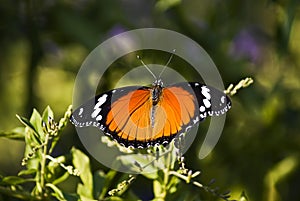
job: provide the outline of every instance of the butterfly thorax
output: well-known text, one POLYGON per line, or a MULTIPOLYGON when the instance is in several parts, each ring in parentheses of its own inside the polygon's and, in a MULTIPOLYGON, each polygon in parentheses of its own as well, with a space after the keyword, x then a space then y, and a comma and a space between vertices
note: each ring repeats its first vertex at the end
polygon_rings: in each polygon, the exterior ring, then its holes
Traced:
POLYGON ((158 101, 159 102, 162 92, 162 86, 158 84, 157 84, 153 86, 151 96, 152 100, 152 104, 153 106, 157 105, 158 101))

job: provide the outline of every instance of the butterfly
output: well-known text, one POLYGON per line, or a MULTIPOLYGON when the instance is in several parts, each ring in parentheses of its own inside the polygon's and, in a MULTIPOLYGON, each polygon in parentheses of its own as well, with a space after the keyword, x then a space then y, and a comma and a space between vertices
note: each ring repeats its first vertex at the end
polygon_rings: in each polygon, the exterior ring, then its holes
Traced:
MULTIPOLYGON (((223 92, 213 87, 197 82, 182 82, 173 84, 165 87, 161 79, 156 79, 151 86, 128 86, 115 89, 105 92, 94 97, 87 101, 73 112, 70 119, 73 124, 77 127, 86 127, 93 126, 99 128, 102 132, 126 147, 140 148, 144 148, 161 144, 165 145, 171 142, 177 134, 186 133, 189 129, 209 116, 218 116, 226 113, 231 107, 231 102, 228 96, 223 92)), ((149 68, 142 62, 146 66, 147 70, 149 68)))

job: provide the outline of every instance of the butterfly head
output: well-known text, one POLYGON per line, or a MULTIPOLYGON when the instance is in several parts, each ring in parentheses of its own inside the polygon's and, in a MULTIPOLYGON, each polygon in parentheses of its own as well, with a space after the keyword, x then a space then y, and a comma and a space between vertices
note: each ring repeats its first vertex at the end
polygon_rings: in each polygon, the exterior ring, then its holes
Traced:
POLYGON ((158 86, 162 87, 163 85, 163 83, 161 79, 156 79, 152 84, 153 87, 158 86))

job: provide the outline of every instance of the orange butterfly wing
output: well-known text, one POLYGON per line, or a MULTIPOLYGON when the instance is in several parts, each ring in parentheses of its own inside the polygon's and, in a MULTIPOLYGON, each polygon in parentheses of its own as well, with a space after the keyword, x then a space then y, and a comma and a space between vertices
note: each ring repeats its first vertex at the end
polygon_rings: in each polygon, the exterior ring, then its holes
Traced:
POLYGON ((216 88, 207 86, 197 82, 182 82, 164 88, 160 86, 146 87, 130 86, 112 90, 96 96, 88 101, 73 112, 71 116, 71 122, 77 127, 84 127, 93 126, 97 127, 106 134, 125 146, 142 147, 152 146, 156 144, 167 144, 178 134, 186 132, 194 125, 208 116, 218 116, 226 113, 231 108, 231 102, 228 96, 216 88), (155 94, 152 90, 159 89, 159 93, 155 94))
POLYGON ((187 125, 195 115, 195 96, 182 88, 173 86, 175 87, 162 88, 161 96, 157 105, 153 106, 151 88, 140 89, 130 92, 113 102, 111 109, 108 113, 106 120, 106 124, 109 131, 117 134, 117 139, 124 141, 129 144, 145 144, 152 145, 156 142, 164 141, 163 139, 173 137, 182 130, 182 126, 187 125))
POLYGON ((167 88, 163 88, 162 96, 158 104, 159 108, 154 116, 155 117, 155 121, 159 126, 155 127, 158 129, 153 134, 153 140, 165 137, 172 137, 178 133, 182 130, 183 126, 187 125, 190 121, 195 115, 195 99, 193 95, 187 91, 182 88, 178 87, 171 87, 167 88))
POLYGON ((145 140, 147 135, 150 135, 150 131, 148 127, 148 123, 150 122, 150 116, 145 113, 150 110, 151 106, 151 102, 149 101, 150 95, 149 90, 145 89, 140 89, 130 92, 126 95, 123 96, 114 102, 113 103, 109 112, 106 119, 106 124, 109 130, 117 134, 119 138, 129 141, 135 141, 133 140, 141 141, 145 140))

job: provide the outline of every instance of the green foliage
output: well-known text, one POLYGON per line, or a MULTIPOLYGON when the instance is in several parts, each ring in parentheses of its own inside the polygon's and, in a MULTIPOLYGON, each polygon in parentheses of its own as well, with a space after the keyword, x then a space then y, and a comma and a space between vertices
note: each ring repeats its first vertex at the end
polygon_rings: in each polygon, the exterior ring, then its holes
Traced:
MULTIPOLYGON (((66 200, 62 192, 57 185, 65 180, 70 175, 76 175, 75 169, 71 166, 67 166, 63 164, 66 160, 66 156, 61 156, 53 158, 51 154, 60 136, 61 132, 67 123, 68 120, 71 113, 71 106, 67 111, 64 117, 60 120, 58 124, 54 121, 54 115, 49 106, 44 111, 42 115, 36 110, 33 111, 30 120, 23 117, 16 116, 25 127, 25 129, 18 129, 19 134, 17 139, 25 141, 25 153, 21 164, 27 168, 20 171, 17 176, 9 176, 1 178, 1 192, 11 197, 14 197, 26 200, 48 200, 54 197, 60 200, 66 200), (22 184, 26 183, 34 183, 33 188, 29 189, 25 189, 22 184), (64 171, 61 170, 63 167, 64 171)), ((2 135, 8 138, 15 139, 16 135, 9 132, 2 135)))
MULTIPOLYGON (((60 156, 53 157, 52 153, 57 143, 61 137, 62 131, 68 122, 71 112, 71 107, 69 107, 64 116, 57 124, 54 119, 54 115, 50 107, 47 107, 41 115, 37 110, 34 110, 29 120, 23 117, 16 116, 25 127, 25 129, 18 128, 13 132, 2 132, 2 137, 21 140, 25 141, 25 152, 22 164, 26 168, 18 172, 18 176, 7 176, 1 177, 0 188, 0 193, 8 197, 26 200, 53 200, 54 198, 58 200, 80 200, 84 201, 99 200, 137 200, 138 196, 133 193, 130 189, 131 184, 137 179, 138 175, 128 175, 124 174, 119 180, 119 184, 112 190, 117 175, 117 171, 111 170, 106 173, 102 170, 98 170, 92 173, 90 161, 89 157, 81 151, 73 147, 70 152, 60 156), (61 189, 59 185, 71 176, 80 177, 80 182, 76 183, 76 192, 71 193, 65 192, 61 189), (30 183, 34 185, 26 185, 30 183)), ((196 171, 188 170, 185 166, 184 157, 178 155, 178 150, 174 148, 176 146, 171 146, 170 150, 159 157, 160 151, 166 149, 162 146, 157 150, 153 148, 151 151, 156 152, 153 161, 158 160, 163 160, 164 165, 161 170, 151 173, 141 174, 153 183, 153 188, 154 200, 158 201, 163 200, 182 200, 183 198, 194 197, 190 194, 186 192, 183 196, 178 189, 183 183, 189 184, 190 183, 195 186, 225 200, 229 200, 229 192, 225 193, 220 193, 215 189, 200 183, 196 178, 200 175, 200 171, 196 171)), ((142 169, 154 164, 141 165, 142 160, 138 156, 130 159, 121 157, 120 160, 125 166, 130 161, 134 161, 137 166, 142 169)), ((197 196, 198 201, 201 198, 197 196)))
MULTIPOLYGON (((299 38, 300 28, 299 1, 295 0, 248 1, 170 0, 143 1, 20 1, 2 0, 0 6, 0 42, 1 46, 0 65, 0 103, 1 107, 0 124, 0 200, 34 200, 43 198, 34 195, 38 190, 36 179, 40 179, 41 161, 47 132, 37 133, 42 125, 20 117, 25 126, 13 129, 17 124, 15 113, 30 117, 33 106, 40 112, 45 105, 52 105, 56 115, 63 115, 66 105, 70 103, 74 81, 77 72, 88 53, 101 42, 114 35, 127 30, 146 27, 157 27, 171 29, 190 37, 204 48, 213 59, 226 85, 230 82, 235 82, 242 76, 250 76, 255 80, 255 84, 232 99, 233 107, 228 114, 221 140, 210 155, 202 160, 197 159, 203 135, 201 123, 194 144, 185 155, 185 160, 193 173, 202 168, 201 180, 208 182, 213 177, 217 178, 219 186, 232 190, 232 197, 239 200, 262 200, 266 201, 283 200, 299 200, 300 194, 297 187, 300 183, 299 165, 300 129, 300 78, 300 42, 299 38), (24 153, 24 169, 20 171, 20 153, 24 153)), ((66 128, 60 137, 49 136, 46 159, 44 185, 45 193, 51 197, 51 192, 61 199, 61 193, 68 200, 78 200, 80 195, 76 194, 78 184, 87 185, 80 178, 69 173, 77 174, 69 146, 81 147, 72 129, 66 128), (58 157, 55 150, 60 150, 58 157)), ((132 178, 104 168, 93 172, 93 199, 138 200, 137 192, 143 193, 145 183, 150 183, 156 197, 162 196, 165 190, 163 180, 165 171, 139 176, 113 196, 107 194, 113 189, 119 189, 117 184, 132 178)), ((186 186, 185 175, 183 180, 172 174, 178 170, 178 160, 168 177, 173 185, 168 192, 170 196, 176 194, 176 198, 184 200, 214 200, 210 193, 195 191, 193 182, 199 177, 193 179, 186 186)), ((123 60, 105 78, 101 90, 106 90, 113 87, 123 75, 136 65, 135 58, 128 61, 123 60)), ((184 71, 183 75, 189 80, 194 79, 186 63, 172 60, 172 68, 184 71)), ((146 63, 165 63, 166 59, 157 54, 143 55, 146 63)), ((94 170, 100 168, 91 159, 90 169, 94 170)), ((142 159, 138 159, 140 165, 144 165, 142 159)), ((129 80, 134 84, 138 80, 129 80)), ((49 119, 42 119, 46 124, 49 119)))

